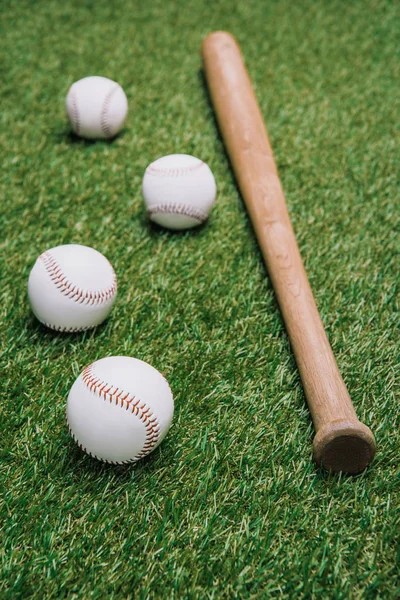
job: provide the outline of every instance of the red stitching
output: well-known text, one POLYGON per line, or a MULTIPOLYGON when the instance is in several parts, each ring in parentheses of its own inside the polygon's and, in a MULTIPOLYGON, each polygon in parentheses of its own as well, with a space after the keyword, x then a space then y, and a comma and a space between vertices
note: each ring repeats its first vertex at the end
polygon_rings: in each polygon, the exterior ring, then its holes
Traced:
POLYGON ((45 321, 37 317, 40 322, 47 327, 55 331, 60 332, 73 333, 82 332, 92 328, 92 325, 79 327, 66 327, 55 325, 51 323, 45 321))
POLYGON ((178 177, 197 170, 205 164, 202 160, 194 165, 185 167, 177 168, 162 168, 154 166, 154 162, 147 167, 146 171, 151 175, 159 176, 164 177, 178 177))
POLYGON ((51 279, 63 295, 76 302, 92 305, 95 304, 100 304, 107 301, 113 297, 117 290, 117 283, 115 274, 113 271, 113 283, 103 290, 84 290, 80 288, 68 281, 60 266, 56 261, 49 251, 45 251, 39 257, 43 262, 46 269, 51 279))
POLYGON ((119 84, 116 84, 108 93, 105 98, 102 108, 100 118, 100 122, 101 128, 104 133, 107 137, 111 136, 110 126, 108 120, 108 110, 111 100, 111 99, 114 94, 119 88, 119 84))
MULTIPOLYGON (((115 404, 124 408, 124 403, 126 403, 127 407, 132 406, 132 414, 134 414, 145 424, 146 437, 142 451, 138 453, 135 457, 126 461, 108 461, 95 456, 95 458, 114 464, 124 464, 138 460, 150 452, 154 447, 158 441, 159 437, 160 425, 156 417, 145 403, 138 406, 139 400, 132 404, 133 400, 135 400, 135 396, 128 393, 121 399, 121 395, 125 392, 114 386, 103 381, 93 373, 94 363, 85 368, 82 374, 82 380, 89 390, 98 394, 100 398, 109 399, 110 403, 115 399, 115 404), (107 390, 104 389, 109 386, 107 390), (115 390, 110 392, 113 388, 115 390)), ((76 439, 72 432, 72 436, 76 439)))
POLYGON ((67 425, 71 436, 78 445, 79 448, 91 457, 101 461, 108 464, 117 465, 125 465, 136 461, 137 459, 136 458, 122 461, 113 461, 106 459, 104 459, 96 455, 89 451, 88 451, 86 447, 83 447, 83 444, 79 442, 78 438, 76 436, 72 430, 67 419, 67 425))
POLYGON ((203 222, 208 218, 207 214, 191 206, 187 206, 183 204, 174 203, 173 201, 168 203, 155 205, 148 208, 147 212, 150 217, 156 214, 175 214, 188 216, 197 220, 203 222))
POLYGON ((72 104, 72 109, 73 127, 74 129, 76 134, 79 135, 81 127, 80 118, 75 91, 72 86, 70 92, 72 104))

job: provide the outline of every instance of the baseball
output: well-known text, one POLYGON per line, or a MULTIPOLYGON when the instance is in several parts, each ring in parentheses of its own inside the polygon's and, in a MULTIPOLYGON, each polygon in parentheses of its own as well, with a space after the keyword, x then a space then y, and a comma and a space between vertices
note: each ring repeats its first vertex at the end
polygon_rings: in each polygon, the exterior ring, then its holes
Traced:
POLYGON ((177 230, 192 228, 203 223, 208 217, 216 198, 216 185, 214 177, 208 165, 199 159, 189 155, 181 154, 175 154, 160 158, 148 166, 144 175, 142 188, 145 206, 151 220, 164 227, 177 230))
POLYGON ((128 106, 126 95, 119 84, 105 77, 91 76, 82 79, 76 82, 70 87, 66 99, 66 109, 69 120, 76 135, 88 139, 108 139, 114 137, 121 129, 127 116, 128 106))
POLYGON ((68 244, 55 247, 42 253, 35 262, 30 274, 28 284, 28 295, 32 310, 39 321, 50 328, 59 331, 73 332, 85 330, 96 326, 103 322, 109 314, 115 299, 117 290, 116 275, 109 261, 99 252, 90 247, 74 244, 68 244))
POLYGON ((173 397, 168 383, 161 373, 144 361, 129 357, 117 356, 101 359, 86 367, 73 385, 68 396, 66 416, 70 433, 81 449, 91 456, 105 462, 116 464, 123 464, 136 461, 153 451, 161 442, 167 433, 172 420, 174 408, 173 397))

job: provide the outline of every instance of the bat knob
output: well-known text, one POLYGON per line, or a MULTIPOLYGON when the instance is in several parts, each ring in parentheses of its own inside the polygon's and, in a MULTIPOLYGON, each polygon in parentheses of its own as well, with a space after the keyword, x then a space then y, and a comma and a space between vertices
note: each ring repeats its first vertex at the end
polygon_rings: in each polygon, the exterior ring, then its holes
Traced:
POLYGON ((318 465, 334 472, 344 472, 350 474, 356 474, 361 472, 371 463, 376 451, 376 446, 374 436, 368 427, 359 421, 335 421, 322 426, 318 431, 314 439, 313 446, 314 458, 318 465))

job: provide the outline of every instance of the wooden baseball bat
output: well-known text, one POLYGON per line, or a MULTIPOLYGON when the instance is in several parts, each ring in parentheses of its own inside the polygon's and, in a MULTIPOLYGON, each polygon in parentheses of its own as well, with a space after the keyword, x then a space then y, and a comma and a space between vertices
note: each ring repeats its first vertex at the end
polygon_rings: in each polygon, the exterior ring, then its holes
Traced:
POLYGON ((339 371, 317 309, 299 251, 290 219, 265 125, 238 45, 233 36, 225 32, 213 32, 206 37, 202 45, 202 56, 206 78, 221 132, 243 197, 246 205, 277 297, 297 363, 316 432, 313 444, 314 456, 317 464, 336 472, 341 471, 353 474, 363 471, 374 457, 376 448, 374 438, 369 428, 358 420, 346 387, 339 371))

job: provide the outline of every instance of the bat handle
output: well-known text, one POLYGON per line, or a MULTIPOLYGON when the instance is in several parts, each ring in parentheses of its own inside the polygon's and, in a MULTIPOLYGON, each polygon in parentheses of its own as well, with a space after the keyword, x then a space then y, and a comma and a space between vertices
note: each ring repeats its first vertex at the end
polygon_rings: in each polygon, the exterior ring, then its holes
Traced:
POLYGON ((251 219, 281 310, 296 359, 316 431, 313 447, 316 462, 329 470, 356 473, 362 471, 371 461, 375 453, 375 440, 369 428, 358 420, 344 382, 340 374, 315 303, 294 234, 264 121, 236 40, 227 32, 213 32, 206 37, 202 45, 202 56, 207 81, 219 124, 236 178, 251 219))

